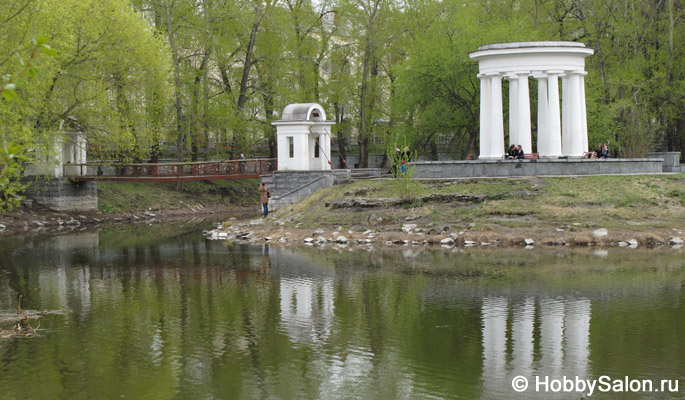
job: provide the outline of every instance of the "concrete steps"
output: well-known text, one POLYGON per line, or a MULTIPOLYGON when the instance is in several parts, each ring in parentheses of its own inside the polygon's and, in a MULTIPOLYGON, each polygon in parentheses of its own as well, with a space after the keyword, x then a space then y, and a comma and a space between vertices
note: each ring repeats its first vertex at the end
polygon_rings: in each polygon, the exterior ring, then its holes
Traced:
POLYGON ((351 175, 351 179, 356 180, 373 179, 378 177, 371 174, 365 173, 356 173, 352 172, 351 175))
POLYGON ((355 180, 372 179, 381 177, 388 170, 383 168, 359 168, 350 170, 351 175, 351 179, 355 180))
POLYGON ((348 182, 350 179, 350 170, 331 170, 329 171, 276 171, 271 174, 261 176, 261 181, 268 186, 272 196, 269 202, 269 206, 271 210, 275 210, 283 206, 294 203, 310 195, 319 189, 335 184, 348 182))

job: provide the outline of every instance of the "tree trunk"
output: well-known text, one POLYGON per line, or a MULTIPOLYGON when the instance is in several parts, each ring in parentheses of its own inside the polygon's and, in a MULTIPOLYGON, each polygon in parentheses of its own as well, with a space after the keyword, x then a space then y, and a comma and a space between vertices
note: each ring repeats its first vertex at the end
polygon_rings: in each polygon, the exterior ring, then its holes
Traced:
POLYGON ((191 114, 187 121, 188 136, 191 141, 191 160, 196 163, 199 159, 199 137, 197 120, 199 104, 201 100, 200 95, 200 90, 203 83, 203 78, 206 74, 207 64, 209 56, 209 49, 205 47, 205 53, 199 69, 195 73, 195 77, 192 88, 191 95, 191 114))
MULTIPOLYGON (((668 48, 669 54, 667 67, 666 82, 667 87, 670 87, 673 77, 674 42, 674 37, 675 21, 673 11, 673 0, 668 0, 669 26, 669 35, 668 48)), ((675 147, 673 145, 676 133, 675 125, 671 120, 667 120, 665 126, 667 151, 675 151, 675 147)))
POLYGON ((371 54, 371 38, 373 26, 373 18, 372 15, 369 19, 368 31, 367 31, 363 61, 362 82, 361 88, 360 111, 360 116, 358 140, 359 148, 359 162, 357 166, 360 168, 368 168, 368 149, 367 147, 369 142, 368 137, 370 133, 368 131, 370 128, 367 119, 367 100, 368 90, 369 68, 371 54))
POLYGON ((469 129, 469 137, 466 152, 468 154, 472 154, 472 157, 475 153, 475 147, 476 141, 479 135, 479 131, 477 127, 477 125, 473 124, 471 129, 469 129))
MULTIPOLYGON (((436 142, 436 138, 433 138, 430 142, 431 159, 434 161, 437 161, 438 159, 438 151, 436 142)), ((418 158, 418 153, 417 156, 418 158)), ((419 160, 414 160, 417 161, 419 160)))
POLYGON ((344 107, 340 107, 339 103, 335 102, 334 104, 334 108, 336 116, 337 133, 336 134, 339 156, 340 156, 339 168, 344 169, 349 169, 347 162, 347 158, 345 146, 346 146, 346 142, 342 125, 344 118, 344 107))
MULTIPOLYGON (((248 98, 247 93, 249 82, 250 71, 253 64, 254 48, 259 27, 262 20, 262 16, 258 16, 257 20, 253 23, 243 65, 238 99, 236 105, 236 109, 239 114, 241 113, 248 98)), ((244 151, 245 126, 235 126, 233 130, 232 150, 235 154, 239 154, 244 151)))
POLYGON ((208 67, 211 51, 212 50, 209 20, 208 10, 211 7, 210 0, 203 0, 203 7, 205 23, 205 59, 203 62, 203 94, 202 99, 203 103, 202 124, 202 136, 204 145, 203 152, 205 161, 210 161, 209 146, 210 142, 209 133, 209 98, 208 67))
POLYGON ((244 105, 247 100, 247 91, 249 80, 249 75, 253 62, 254 48, 259 27, 262 20, 260 15, 257 20, 253 23, 247 48, 243 68, 241 79, 239 95, 236 107, 238 111, 242 111, 244 105))
POLYGON ((168 0, 163 5, 165 13, 165 21, 168 37, 168 41, 171 51, 172 61, 174 69, 174 81, 175 103, 175 109, 177 121, 176 127, 177 131, 177 147, 176 152, 178 161, 184 161, 184 156, 183 152, 185 139, 183 129, 183 118, 184 120, 181 93, 180 61, 178 54, 178 49, 175 42, 174 32, 171 25, 171 17, 168 0))
POLYGON ((276 151, 276 137, 275 128, 270 124, 273 119, 274 109, 273 90, 270 83, 266 81, 263 93, 264 109, 266 118, 263 133, 264 131, 264 136, 267 140, 269 152, 269 158, 277 158, 276 151))

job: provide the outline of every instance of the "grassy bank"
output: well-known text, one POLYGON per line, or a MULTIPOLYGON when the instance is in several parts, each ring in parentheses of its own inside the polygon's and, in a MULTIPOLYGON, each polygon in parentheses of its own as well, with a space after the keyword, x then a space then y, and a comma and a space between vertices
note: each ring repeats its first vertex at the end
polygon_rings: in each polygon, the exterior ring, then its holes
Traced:
POLYGON ((235 180, 219 180, 184 182, 179 191, 175 183, 119 182, 98 182, 98 209, 104 213, 117 213, 132 212, 149 209, 171 211, 200 207, 218 208, 232 206, 250 206, 257 205, 259 200, 257 189, 259 183, 258 179, 239 179, 235 180))
POLYGON ((403 224, 417 224, 417 229, 428 234, 465 231, 474 232, 474 238, 500 235, 538 232, 538 236, 560 233, 584 235, 598 228, 606 228, 615 232, 640 232, 658 238, 669 235, 670 230, 685 230, 685 174, 673 175, 613 176, 475 179, 463 179, 451 181, 422 181, 417 185, 404 185, 396 180, 359 181, 322 190, 296 204, 275 213, 273 218, 285 222, 284 227, 314 228, 319 227, 339 227, 343 230, 361 231, 369 229, 378 232, 399 232, 403 224), (418 200, 390 207, 350 208, 337 208, 333 205, 344 200, 363 197, 368 199, 397 198, 399 193, 404 197, 413 197, 418 200), (472 199, 448 201, 443 200, 454 194, 469 195, 472 199), (443 194, 442 201, 434 201, 427 196, 443 194), (409 190, 413 196, 406 196, 409 190))

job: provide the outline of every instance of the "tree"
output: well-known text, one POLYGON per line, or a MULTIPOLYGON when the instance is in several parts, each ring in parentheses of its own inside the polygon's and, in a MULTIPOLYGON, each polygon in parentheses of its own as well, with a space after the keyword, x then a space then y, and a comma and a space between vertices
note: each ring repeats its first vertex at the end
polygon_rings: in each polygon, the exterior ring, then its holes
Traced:
POLYGON ((151 142, 150 129, 145 125, 146 105, 158 99, 147 99, 146 95, 154 93, 165 97, 166 73, 168 65, 161 39, 153 35, 148 24, 123 0, 91 1, 74 1, 65 2, 42 2, 41 15, 41 28, 51 31, 49 39, 59 54, 43 67, 41 79, 37 80, 29 97, 35 108, 32 119, 37 133, 51 136, 61 129, 75 129, 83 131, 87 136, 90 143, 138 158, 148 151, 151 142))
POLYGON ((0 66, 6 71, 26 71, 25 84, 19 86, 12 76, 3 83, 2 94, 16 93, 14 101, 0 103, 0 142, 9 143, 5 149, 20 153, 25 161, 31 162, 37 153, 46 152, 55 137, 69 130, 78 130, 86 134, 89 143, 138 157, 148 151, 155 132, 161 131, 160 119, 148 118, 153 105, 164 104, 167 64, 162 39, 153 35, 148 24, 123 0, 88 1, 74 0, 37 2, 13 0, 0 6, 0 19, 6 22, 0 26, 0 66), (36 50, 53 53, 54 57, 42 59, 39 72, 32 65, 36 50), (38 39, 30 47, 22 47, 28 32, 46 33, 45 37, 38 39), (37 150, 23 154, 26 149, 37 150))

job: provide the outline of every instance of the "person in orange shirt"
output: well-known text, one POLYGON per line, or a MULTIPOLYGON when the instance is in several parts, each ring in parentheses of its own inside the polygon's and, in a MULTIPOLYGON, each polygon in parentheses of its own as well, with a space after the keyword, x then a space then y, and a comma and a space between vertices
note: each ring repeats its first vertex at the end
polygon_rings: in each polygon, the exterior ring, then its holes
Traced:
POLYGON ((258 189, 260 194, 260 200, 262 204, 263 208, 263 217, 261 218, 266 218, 268 215, 268 202, 270 195, 268 188, 264 182, 262 182, 258 189))

